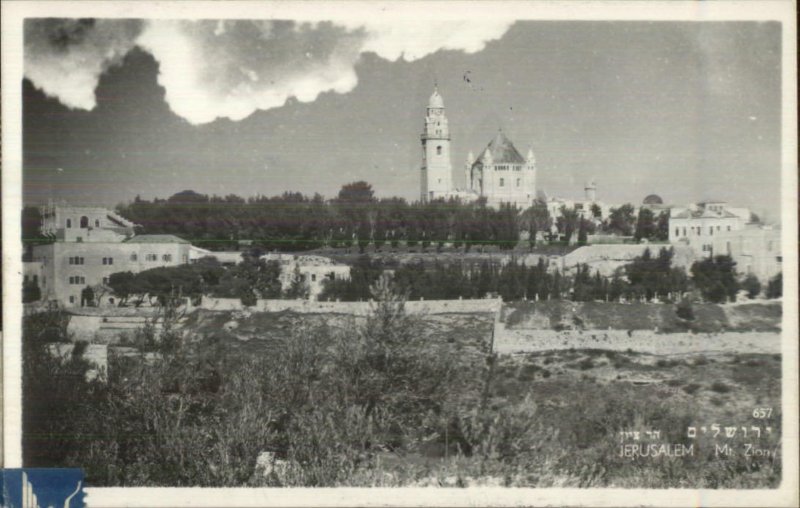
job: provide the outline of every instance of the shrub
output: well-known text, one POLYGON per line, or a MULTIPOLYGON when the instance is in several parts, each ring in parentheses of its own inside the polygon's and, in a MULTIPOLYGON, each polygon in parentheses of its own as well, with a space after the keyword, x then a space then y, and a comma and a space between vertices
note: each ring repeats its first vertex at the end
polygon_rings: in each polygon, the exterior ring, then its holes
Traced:
POLYGON ((695 316, 693 306, 691 301, 687 299, 684 299, 676 305, 676 315, 680 318, 689 321, 694 320, 695 316))
POLYGON ((783 287, 782 280, 782 273, 780 273, 768 281, 766 296, 771 299, 778 298, 782 297, 782 291, 783 287))
POLYGON ((756 298, 761 291, 761 284, 757 277, 753 274, 749 274, 743 281, 741 285, 742 287, 747 293, 748 298, 752 299, 756 298))
POLYGON ((711 390, 717 393, 727 393, 731 391, 732 387, 722 382, 716 381, 710 386, 711 390))

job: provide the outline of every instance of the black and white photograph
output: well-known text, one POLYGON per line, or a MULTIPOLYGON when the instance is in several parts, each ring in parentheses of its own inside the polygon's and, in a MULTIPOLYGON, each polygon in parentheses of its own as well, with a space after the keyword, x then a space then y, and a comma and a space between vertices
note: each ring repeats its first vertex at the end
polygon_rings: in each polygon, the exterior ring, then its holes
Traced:
POLYGON ((116 11, 112 2, 27 11, 16 1, 15 20, 3 26, 3 249, 4 467, 79 468, 89 497, 121 506, 162 505, 123 493, 161 488, 189 497, 200 488, 239 488, 231 503, 251 492, 304 493, 361 491, 360 504, 428 504, 440 493, 453 504, 530 504, 523 492, 572 493, 548 503, 593 505, 592 492, 617 496, 616 504, 793 505, 797 502, 797 211, 796 36, 794 2, 629 2, 632 12, 566 2, 443 2, 230 2, 130 3, 116 11), (645 3, 667 15, 647 17, 645 3))

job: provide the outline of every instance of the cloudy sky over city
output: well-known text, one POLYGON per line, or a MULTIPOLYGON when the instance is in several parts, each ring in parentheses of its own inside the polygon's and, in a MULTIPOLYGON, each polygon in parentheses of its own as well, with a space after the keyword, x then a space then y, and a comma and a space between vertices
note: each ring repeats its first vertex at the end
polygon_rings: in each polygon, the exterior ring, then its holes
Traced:
POLYGON ((25 24, 23 100, 23 172, 25 201, 37 204, 51 199, 111 205, 134 198, 165 198, 185 188, 208 194, 273 195, 289 190, 333 196, 344 183, 362 179, 372 183, 379 196, 419 197, 420 138, 427 100, 437 82, 450 122, 455 183, 463 186, 463 165, 470 150, 478 154, 501 127, 522 153, 533 147, 539 169, 538 186, 550 196, 580 197, 587 178, 596 180, 598 199, 609 203, 638 202, 652 192, 679 204, 711 198, 729 200, 777 220, 779 208, 781 133, 780 24, 776 22, 441 21, 401 22, 184 21, 28 19, 25 24))

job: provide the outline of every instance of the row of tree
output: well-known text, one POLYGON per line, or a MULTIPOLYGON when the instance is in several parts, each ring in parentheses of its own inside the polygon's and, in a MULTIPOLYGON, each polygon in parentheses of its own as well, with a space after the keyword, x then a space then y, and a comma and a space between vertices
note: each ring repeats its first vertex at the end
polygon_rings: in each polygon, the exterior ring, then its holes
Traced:
MULTIPOLYGON (((245 253, 241 262, 231 267, 223 267, 213 258, 202 258, 198 263, 169 267, 160 267, 137 273, 121 272, 111 274, 107 287, 119 300, 118 304, 122 306, 131 304, 139 307, 147 298, 149 305, 157 302, 163 305, 169 302, 182 298, 198 299, 203 295, 225 298, 239 298, 245 305, 254 305, 258 299, 293 298, 306 298, 309 289, 297 270, 286 290, 282 290, 281 275, 281 265, 276 261, 268 261, 259 258, 257 253, 245 253)), ((97 296, 98 288, 90 288, 93 292, 92 297, 97 296)), ((95 298, 86 298, 91 301, 95 298)))
MULTIPOLYGON (((611 210, 609 216, 602 221, 600 208, 595 203, 587 213, 575 208, 562 208, 556 218, 550 216, 546 204, 538 201, 525 211, 505 204, 498 209, 487 207, 483 199, 467 204, 455 199, 410 203, 400 197, 376 198, 371 184, 361 181, 344 185, 335 199, 326 200, 318 194, 311 197, 291 192, 271 197, 259 196, 247 199, 235 195, 209 196, 186 190, 166 199, 144 200, 137 196, 132 203, 118 206, 118 213, 141 226, 138 233, 175 234, 197 245, 214 250, 236 249, 242 240, 267 250, 302 251, 325 247, 358 247, 362 252, 369 244, 379 249, 386 245, 441 249, 446 244, 467 250, 492 246, 502 249, 513 249, 519 245, 521 232, 526 231, 530 248, 538 237, 585 244, 589 235, 598 232, 658 241, 666 240, 668 216, 664 213, 656 217, 651 210, 642 208, 636 218, 632 204, 626 204, 611 210), (553 224, 559 232, 551 235, 553 224)), ((27 206, 23 212, 23 238, 28 244, 43 241, 39 226, 41 218, 38 208, 27 206)))
MULTIPOLYGON (((413 299, 436 299, 481 298, 494 293, 506 301, 526 299, 570 299, 576 301, 596 301, 643 300, 678 301, 688 292, 694 290, 706 301, 718 303, 734 300, 740 289, 745 289, 753 299, 761 292, 761 284, 753 275, 738 281, 734 263, 729 256, 719 256, 694 263, 690 270, 691 277, 681 268, 672 265, 673 249, 661 248, 655 257, 648 248, 640 256, 614 273, 612 277, 604 277, 597 270, 593 275, 588 265, 579 265, 573 274, 564 274, 557 270, 550 270, 542 257, 534 267, 513 261, 502 265, 487 262, 471 263, 459 260, 448 262, 437 261, 427 264, 421 261, 402 265, 394 269, 394 281, 413 299)), ((380 260, 362 256, 351 269, 351 280, 327 281, 320 299, 339 299, 345 301, 366 300, 369 296, 369 288, 385 269, 380 260)), ((781 281, 779 276, 768 283, 766 294, 769 299, 780 296, 781 281)))

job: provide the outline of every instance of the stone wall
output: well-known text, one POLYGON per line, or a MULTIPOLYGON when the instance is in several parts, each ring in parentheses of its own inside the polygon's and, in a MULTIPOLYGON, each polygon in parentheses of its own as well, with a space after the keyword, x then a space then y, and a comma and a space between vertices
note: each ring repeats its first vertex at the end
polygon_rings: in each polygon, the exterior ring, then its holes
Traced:
MULTIPOLYGON (((330 302, 299 300, 259 300, 255 306, 249 307, 244 307, 239 299, 223 298, 214 298, 203 296, 198 307, 206 310, 223 311, 249 310, 253 312, 278 312, 287 311, 299 313, 325 313, 359 315, 365 315, 369 313, 372 303, 368 302, 330 302)), ((410 301, 405 304, 406 311, 413 314, 420 313, 438 314, 449 313, 497 312, 502 304, 501 299, 474 299, 470 300, 450 300, 410 301)))

